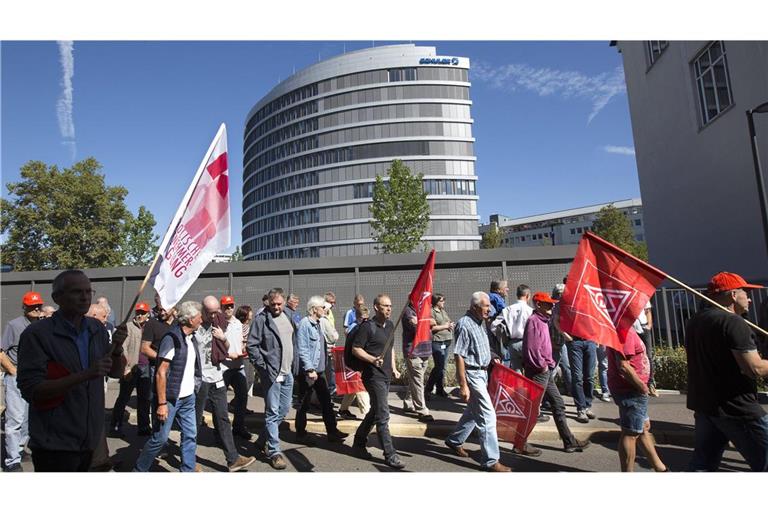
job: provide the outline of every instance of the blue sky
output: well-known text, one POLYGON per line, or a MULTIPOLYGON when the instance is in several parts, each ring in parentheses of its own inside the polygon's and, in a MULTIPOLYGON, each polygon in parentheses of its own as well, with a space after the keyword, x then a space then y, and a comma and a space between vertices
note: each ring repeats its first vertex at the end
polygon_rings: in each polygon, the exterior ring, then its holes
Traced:
POLYGON ((232 184, 233 245, 240 245, 242 185, 242 131, 246 113, 269 90, 296 70, 343 52, 382 44, 410 42, 437 47, 439 55, 469 57, 477 175, 481 222, 494 212, 517 217, 639 196, 639 191, 627 99, 621 68, 621 55, 605 41, 529 42, 482 41, 413 41, 197 42, 121 42, 75 41, 68 61, 69 52, 54 42, 2 42, 2 195, 7 198, 5 183, 18 180, 20 166, 32 159, 64 167, 91 155, 101 162, 109 184, 128 187, 127 205, 136 213, 140 204, 149 207, 157 220, 156 234, 161 238, 221 121, 227 124, 232 184))

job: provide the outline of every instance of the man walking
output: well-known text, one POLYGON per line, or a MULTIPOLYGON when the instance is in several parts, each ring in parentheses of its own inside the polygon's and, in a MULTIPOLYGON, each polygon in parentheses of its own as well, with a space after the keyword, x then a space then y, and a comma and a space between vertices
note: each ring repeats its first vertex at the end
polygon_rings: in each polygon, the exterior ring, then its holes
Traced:
POLYGON ((747 283, 740 275, 722 272, 712 277, 708 285, 708 295, 728 311, 713 306, 702 309, 689 321, 686 331, 686 347, 688 366, 688 384, 687 407, 695 412, 695 447, 690 469, 696 471, 717 471, 724 449, 730 440, 754 471, 768 472, 768 417, 759 402, 756 379, 768 376, 768 361, 761 359, 757 351, 754 333, 741 316, 748 312, 751 301, 746 290, 763 287, 747 283))
POLYGON ((90 466, 93 453, 104 429, 104 377, 108 375, 116 379, 123 375, 122 345, 120 341, 110 347, 108 333, 102 324, 93 319, 85 317, 93 297, 90 280, 81 270, 66 270, 55 277, 52 286, 52 298, 60 307, 53 316, 30 325, 22 334, 19 342, 17 383, 23 398, 32 405, 29 415, 30 448, 36 472, 57 471, 87 471, 90 466))
POLYGON ((505 279, 500 281, 492 281, 490 285, 490 293, 489 295, 491 307, 489 314, 489 318, 492 320, 496 318, 506 306, 506 300, 509 290, 508 282, 505 279))
POLYGON ((306 425, 307 421, 307 412, 313 390, 316 394, 322 410, 322 415, 329 442, 340 442, 349 435, 338 430, 335 416, 325 377, 325 368, 327 361, 327 347, 320 321, 324 314, 325 300, 319 296, 313 296, 308 300, 307 309, 308 315, 302 319, 298 327, 297 342, 300 363, 299 368, 299 395, 301 404, 296 414, 296 438, 300 443, 307 439, 306 425))
POLYGON ((0 347, 7 357, 6 364, 2 366, 6 373, 4 377, 5 408, 5 444, 6 456, 4 461, 5 471, 9 472, 22 471, 21 462, 21 455, 29 439, 28 426, 29 404, 23 399, 17 384, 17 375, 19 342, 22 332, 32 323, 38 321, 42 316, 43 301, 39 293, 31 291, 24 294, 22 301, 22 315, 10 321, 3 333, 0 347))
MULTIPOLYGON (((589 441, 581 442, 576 439, 567 424, 564 402, 554 381, 553 374, 556 364, 552 356, 552 345, 549 330, 549 323, 553 307, 557 301, 553 299, 545 292, 536 292, 533 297, 533 301, 535 308, 534 312, 526 324, 523 340, 523 361, 525 376, 544 387, 545 391, 545 397, 552 406, 554 420, 559 434, 564 444, 564 451, 568 453, 580 452, 589 445, 589 441)), ((519 452, 536 456, 540 454, 540 450, 536 449, 531 453, 524 453, 530 450, 526 447, 519 452)))
POLYGON ((355 327, 356 323, 356 313, 359 308, 365 304, 365 297, 361 294, 357 294, 354 298, 353 303, 353 307, 349 309, 346 313, 344 317, 343 325, 346 335, 355 327))
POLYGON ((234 394, 234 418, 231 431, 236 435, 246 440, 251 440, 252 435, 245 426, 245 418, 247 410, 248 388, 249 388, 244 366, 247 354, 243 340, 243 325, 235 316, 235 301, 234 297, 226 295, 221 297, 220 304, 227 322, 225 334, 228 345, 228 358, 223 362, 224 368, 223 376, 225 388, 232 387, 234 394))
MULTIPOLYGON (((213 296, 206 296, 203 301, 202 323, 195 334, 202 365, 202 382, 196 396, 195 408, 197 429, 201 429, 205 404, 210 400, 213 411, 213 419, 217 433, 225 455, 227 465, 230 472, 238 471, 247 467, 255 461, 254 457, 243 457, 238 453, 234 443, 232 426, 228 415, 227 388, 222 370, 219 364, 212 364, 212 346, 215 338, 228 344, 227 337, 224 331, 218 326, 214 325, 214 315, 220 313, 218 300, 213 296)), ((240 337, 242 337, 241 326, 240 337)))
POLYGON ((517 301, 503 309, 492 324, 492 329, 498 340, 502 354, 502 364, 518 372, 522 372, 523 365, 522 348, 523 335, 526 323, 533 313, 533 308, 529 305, 531 290, 527 285, 521 284, 516 289, 517 301))
POLYGON ((408 386, 403 404, 403 409, 408 412, 416 411, 419 421, 426 423, 434 422, 434 419, 426 405, 425 396, 425 377, 432 346, 431 341, 418 344, 411 353, 415 338, 418 321, 417 315, 413 305, 409 302, 402 319, 402 349, 406 364, 406 375, 408 386))
POLYGON ((250 359, 259 373, 265 400, 265 425, 256 442, 257 447, 269 458, 270 465, 275 469, 283 471, 287 466, 280 449, 279 426, 288 412, 291 404, 294 374, 298 367, 298 352, 295 348, 295 327, 292 321, 283 311, 285 301, 282 290, 272 288, 268 293, 268 307, 254 318, 247 342, 247 348, 250 359))
POLYGON ((384 353, 388 341, 393 336, 394 326, 390 319, 392 311, 392 303, 390 297, 381 293, 374 300, 375 315, 373 319, 362 324, 353 341, 352 355, 366 363, 362 373, 363 384, 370 396, 371 407, 355 433, 353 447, 357 456, 366 459, 371 459, 372 455, 367 450, 367 439, 374 425, 383 451, 386 465, 396 469, 403 469, 405 466, 400 459, 394 447, 389 429, 389 416, 388 397, 391 375, 399 378, 399 373, 394 366, 394 347, 384 353))
POLYGON ((181 304, 178 309, 178 324, 170 329, 162 339, 157 353, 158 361, 155 390, 157 399, 157 423, 154 427, 153 433, 143 448, 136 462, 134 471, 145 472, 149 471, 156 457, 167 442, 174 420, 178 421, 181 431, 181 472, 192 472, 196 470, 196 440, 197 432, 195 412, 196 392, 200 389, 202 378, 201 360, 195 335, 203 320, 200 302, 188 301, 181 304))
POLYGON ((483 292, 475 292, 472 296, 470 307, 465 316, 460 318, 455 327, 455 343, 454 354, 456 365, 456 374, 462 400, 466 401, 467 405, 455 430, 446 438, 445 443, 458 457, 470 457, 462 445, 477 426, 481 446, 482 466, 484 470, 492 472, 510 472, 510 468, 499 461, 500 453, 496 427, 496 417, 495 410, 487 389, 488 377, 487 369, 493 359, 485 326, 491 306, 489 296, 483 292))

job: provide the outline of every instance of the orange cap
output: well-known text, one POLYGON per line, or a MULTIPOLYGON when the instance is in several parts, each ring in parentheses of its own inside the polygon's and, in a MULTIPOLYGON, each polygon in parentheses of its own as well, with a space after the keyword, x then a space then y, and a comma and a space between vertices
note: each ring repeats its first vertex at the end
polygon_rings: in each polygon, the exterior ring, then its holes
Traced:
POLYGON ((221 305, 234 305, 235 303, 234 297, 226 295, 225 295, 221 297, 220 302, 221 305))
POLYGON ((738 274, 726 272, 720 272, 711 278, 710 282, 708 284, 708 292, 712 294, 727 291, 738 289, 754 289, 763 288, 763 286, 748 283, 738 274))
POLYGON ((149 313, 150 312, 150 308, 148 304, 143 302, 138 302, 135 307, 135 311, 141 311, 145 313, 149 313))
POLYGON ((545 292, 539 291, 534 294, 533 298, 533 302, 542 302, 554 304, 558 302, 558 300, 552 299, 552 297, 545 292))
POLYGON ((39 293, 32 291, 26 293, 23 297, 22 301, 25 306, 41 305, 45 303, 44 302, 41 297, 39 293))

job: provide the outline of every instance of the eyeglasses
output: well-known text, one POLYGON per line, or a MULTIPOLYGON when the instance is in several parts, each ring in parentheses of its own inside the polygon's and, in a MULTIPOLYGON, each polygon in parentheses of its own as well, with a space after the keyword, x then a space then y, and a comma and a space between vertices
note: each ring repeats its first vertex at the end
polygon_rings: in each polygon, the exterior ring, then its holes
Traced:
POLYGON ((223 305, 224 310, 225 309, 234 309, 235 307, 235 305, 233 304, 223 305))

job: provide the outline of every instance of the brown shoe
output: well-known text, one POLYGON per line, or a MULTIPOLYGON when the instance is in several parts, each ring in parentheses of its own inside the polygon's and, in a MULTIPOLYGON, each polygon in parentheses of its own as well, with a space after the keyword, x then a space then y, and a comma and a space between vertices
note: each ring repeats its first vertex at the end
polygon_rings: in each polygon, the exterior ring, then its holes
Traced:
POLYGON ((467 458, 470 456, 468 452, 461 446, 453 446, 446 442, 445 445, 449 448, 458 456, 463 458, 467 458))
POLYGON ((235 472, 244 469, 252 464, 256 460, 255 457, 249 457, 239 456, 237 460, 230 465, 228 467, 229 472, 235 472))
POLYGON ((203 472, 202 466, 198 463, 195 464, 194 472, 203 472))
POLYGON ((287 465, 282 455, 280 454, 276 454, 271 457, 269 462, 273 469, 282 470, 286 469, 287 465))
POLYGON ((497 462, 493 465, 488 467, 484 467, 484 470, 490 472, 510 472, 512 471, 510 467, 504 465, 499 462, 497 462))

